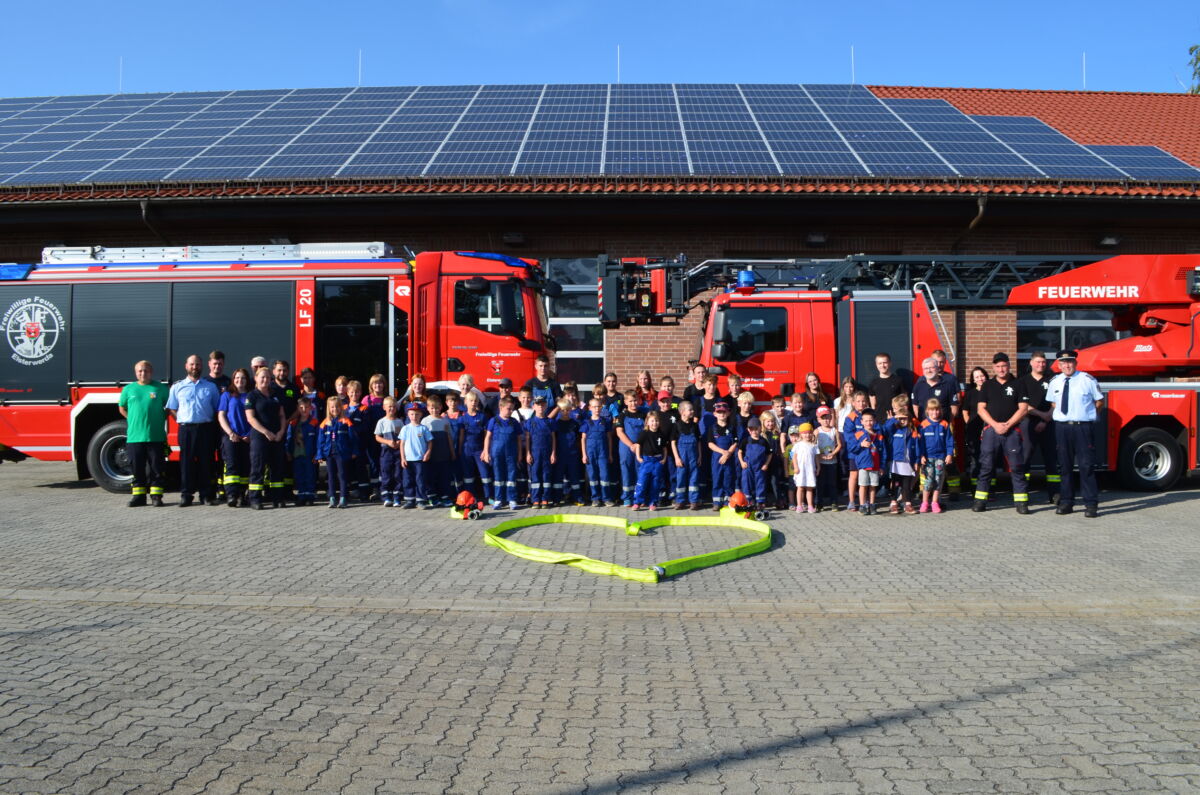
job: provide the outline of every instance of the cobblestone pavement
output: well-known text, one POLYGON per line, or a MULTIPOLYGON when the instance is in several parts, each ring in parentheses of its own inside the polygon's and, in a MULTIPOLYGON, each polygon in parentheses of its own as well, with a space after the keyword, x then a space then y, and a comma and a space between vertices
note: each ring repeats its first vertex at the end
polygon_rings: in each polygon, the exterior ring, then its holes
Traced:
MULTIPOLYGON (((1048 507, 1018 518, 1007 505, 977 516, 963 506, 937 517, 784 516, 773 523, 779 541, 769 553, 649 586, 516 559, 480 542, 485 522, 452 521, 445 514, 367 506, 235 512, 226 508, 125 509, 124 500, 73 480, 71 465, 25 462, 0 469, 0 792, 579 792, 653 791, 804 792, 1200 792, 1200 538, 1192 493, 1106 494, 1101 520, 1055 516, 1048 507)), ((680 529, 632 539, 605 527, 565 526, 522 530, 521 541, 639 566, 733 543, 728 529, 680 529)))

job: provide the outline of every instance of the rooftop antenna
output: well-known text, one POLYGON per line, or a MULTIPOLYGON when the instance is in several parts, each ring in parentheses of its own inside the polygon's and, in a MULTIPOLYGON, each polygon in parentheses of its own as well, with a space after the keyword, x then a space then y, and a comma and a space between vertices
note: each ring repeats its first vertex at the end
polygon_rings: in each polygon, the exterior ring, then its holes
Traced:
POLYGON ((123 56, 118 56, 118 89, 117 93, 119 94, 123 93, 123 56))
POLYGON ((620 70, 620 46, 619 43, 616 47, 616 81, 619 85, 621 81, 620 70))
POLYGON ((1083 90, 1086 91, 1087 89, 1087 69, 1086 50, 1082 54, 1082 80, 1083 90))
POLYGON ((362 51, 361 47, 358 51, 357 85, 358 86, 362 86, 362 51))
POLYGON ((850 57, 851 79, 851 84, 854 85, 856 84, 855 56, 854 45, 850 45, 850 57))

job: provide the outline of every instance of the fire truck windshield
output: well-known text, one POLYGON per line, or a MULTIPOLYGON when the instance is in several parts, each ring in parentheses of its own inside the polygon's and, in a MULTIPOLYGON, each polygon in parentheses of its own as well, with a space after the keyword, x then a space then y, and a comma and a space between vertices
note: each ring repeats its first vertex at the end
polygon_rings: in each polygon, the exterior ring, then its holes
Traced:
POLYGON ((474 327, 495 335, 524 337, 526 333, 526 315, 523 297, 519 282, 510 279, 502 281, 482 280, 462 280, 455 284, 455 296, 454 317, 457 325, 474 327))

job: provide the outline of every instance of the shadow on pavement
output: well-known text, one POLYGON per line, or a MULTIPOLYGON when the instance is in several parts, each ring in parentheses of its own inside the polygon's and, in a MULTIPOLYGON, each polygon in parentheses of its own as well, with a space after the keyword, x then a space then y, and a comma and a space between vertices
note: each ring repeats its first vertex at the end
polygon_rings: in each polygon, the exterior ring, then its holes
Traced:
POLYGON ((793 736, 748 746, 725 756, 702 758, 661 769, 619 775, 607 781, 586 787, 583 791, 589 793, 617 792, 629 788, 647 788, 674 781, 690 773, 720 768, 724 765, 742 763, 780 752, 796 750, 816 740, 849 736, 860 734, 917 718, 926 717, 988 702, 993 697, 1024 693, 1060 681, 1088 674, 1110 672, 1123 666, 1171 652, 1200 646, 1200 636, 1193 636, 1124 654, 1110 656, 1068 667, 1050 674, 1018 680, 1011 683, 982 688, 954 700, 935 702, 887 712, 874 716, 815 729, 793 736))

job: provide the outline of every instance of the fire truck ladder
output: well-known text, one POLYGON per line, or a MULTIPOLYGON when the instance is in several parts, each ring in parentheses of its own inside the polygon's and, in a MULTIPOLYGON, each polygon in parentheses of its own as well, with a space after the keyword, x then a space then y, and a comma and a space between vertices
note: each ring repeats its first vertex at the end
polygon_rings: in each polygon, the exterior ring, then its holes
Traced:
POLYGON ((98 246, 43 248, 42 264, 98 264, 115 263, 205 261, 243 262, 248 261, 337 260, 383 259, 393 256, 392 246, 381 242, 278 244, 273 245, 145 247, 110 248, 98 246))

